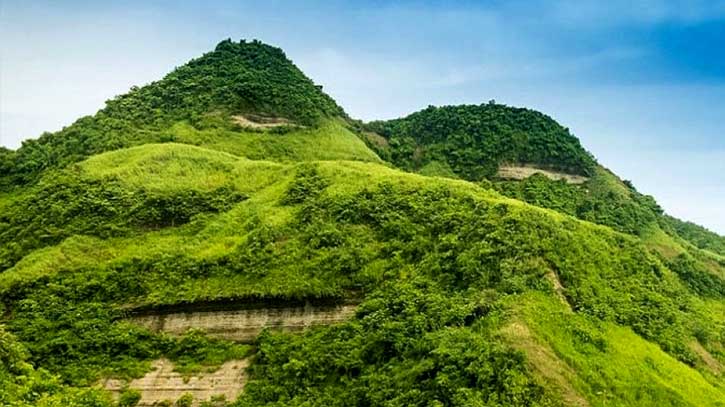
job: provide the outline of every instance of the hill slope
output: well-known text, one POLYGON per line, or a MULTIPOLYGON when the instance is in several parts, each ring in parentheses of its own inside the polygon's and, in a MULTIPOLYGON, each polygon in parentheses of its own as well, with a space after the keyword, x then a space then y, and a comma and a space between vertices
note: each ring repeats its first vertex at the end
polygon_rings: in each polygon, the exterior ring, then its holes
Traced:
MULTIPOLYGON (((248 365, 235 406, 395 406, 553 406, 562 405, 721 406, 725 396, 725 267, 714 236, 664 216, 655 202, 598 165, 567 131, 541 113, 495 105, 434 108, 391 123, 377 123, 360 130, 277 50, 259 43, 221 43, 216 50, 162 80, 123 97, 157 109, 139 111, 111 103, 118 126, 114 138, 64 131, 5 154, 10 173, 0 199, 0 302, 4 318, 0 338, 0 403, 23 406, 131 406, 140 395, 122 385, 118 401, 97 385, 109 379, 121 384, 143 376, 162 360, 169 360, 181 376, 202 375, 235 361, 248 365), (212 337, 196 330, 177 337, 134 323, 133 315, 163 316, 170 312, 276 309, 308 308, 316 304, 355 304, 352 319, 295 333, 266 329, 250 345, 212 337), (521 180, 500 180, 496 171, 502 163, 531 164, 588 178, 581 186, 537 175, 521 180), (242 87, 258 93, 252 98, 203 85, 219 78, 218 70, 262 73, 242 87), (169 90, 176 77, 194 78, 182 103, 169 90), (303 89, 306 96, 290 105, 276 99, 279 89, 303 89), (426 171, 442 167, 449 177, 434 177, 402 171, 426 171), (53 157, 34 167, 31 148, 53 157), (261 124, 241 126, 235 115, 261 124), (288 72, 278 83, 270 72, 288 72), (83 140, 84 147, 63 140, 83 140)), ((87 122, 106 120, 103 110, 87 122)))
POLYGON ((436 107, 432 106, 403 118, 385 121, 376 121, 362 125, 363 137, 371 149, 400 168, 429 175, 463 179, 474 182, 482 182, 508 196, 562 212, 590 221, 609 226, 623 232, 642 236, 660 229, 675 239, 684 240, 698 248, 722 255, 725 239, 701 227, 666 216, 653 198, 639 193, 630 182, 619 179, 615 174, 598 164, 569 131, 547 116, 531 110, 496 104, 492 101, 486 104, 436 107))

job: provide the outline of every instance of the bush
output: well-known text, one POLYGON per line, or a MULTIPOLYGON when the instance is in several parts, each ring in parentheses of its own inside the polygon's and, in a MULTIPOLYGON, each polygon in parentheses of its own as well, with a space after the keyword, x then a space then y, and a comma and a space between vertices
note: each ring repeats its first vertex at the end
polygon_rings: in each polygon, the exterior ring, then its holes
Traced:
POLYGON ((135 191, 124 188, 118 180, 89 180, 65 170, 58 174, 46 177, 42 183, 28 191, 7 208, 0 216, 0 271, 11 266, 30 251, 46 246, 56 244, 70 235, 81 234, 101 237, 122 236, 137 230, 153 229, 178 226, 187 223, 198 214, 223 212, 247 198, 229 186, 223 186, 208 192, 186 190, 165 192, 141 189, 135 191))
POLYGON ((192 394, 188 393, 186 393, 175 402, 174 406, 177 407, 192 407, 194 400, 194 398, 192 394))
POLYGON ((126 389, 122 391, 119 397, 118 403, 118 407, 133 407, 137 406, 141 399, 141 393, 134 389, 126 389))

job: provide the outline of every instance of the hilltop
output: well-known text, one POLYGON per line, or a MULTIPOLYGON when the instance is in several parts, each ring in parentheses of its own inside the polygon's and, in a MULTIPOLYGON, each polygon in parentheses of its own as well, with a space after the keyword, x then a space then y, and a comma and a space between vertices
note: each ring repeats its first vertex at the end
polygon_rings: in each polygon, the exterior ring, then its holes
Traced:
POLYGON ((352 119, 284 56, 282 50, 257 42, 225 42, 158 81, 111 100, 99 113, 0 155, 4 175, 0 199, 0 369, 1 403, 16 406, 127 406, 151 401, 155 393, 139 386, 157 365, 176 395, 192 388, 176 405, 200 405, 193 386, 218 378, 237 400, 211 401, 206 405, 259 406, 555 406, 562 405, 721 406, 725 396, 725 238, 665 214, 655 201, 602 166, 567 129, 540 112, 496 104, 430 107, 401 119, 364 123, 352 119))
MULTIPOLYGON (((347 117, 343 110, 288 59, 282 50, 256 41, 251 42, 226 40, 218 44, 214 50, 176 69, 160 80, 141 87, 133 87, 130 92, 107 101, 105 107, 92 116, 84 117, 56 133, 46 133, 37 139, 27 141, 16 151, 0 150, 0 166, 3 170, 0 180, 0 187, 8 188, 36 181, 43 171, 63 167, 97 153, 144 144, 176 141, 239 153, 242 147, 247 154, 253 155, 246 145, 238 147, 229 133, 221 134, 225 131, 236 130, 261 131, 253 124, 272 121, 282 125, 272 128, 277 133, 285 134, 304 129, 311 131, 318 128, 324 134, 345 132, 337 128, 341 119, 347 117)), ((281 149, 274 143, 268 147, 266 141, 253 140, 254 148, 281 149)), ((274 151, 280 155, 288 152, 274 151)), ((293 155, 301 152, 288 151, 293 155)), ((306 142, 310 137, 300 138, 306 142)))
POLYGON ((368 123, 367 128, 384 137, 384 143, 376 143, 371 139, 371 145, 380 155, 403 169, 436 175, 435 169, 443 169, 442 174, 450 174, 471 181, 476 181, 496 174, 501 163, 531 164, 568 173, 587 176, 594 172, 595 162, 591 155, 582 148, 578 140, 552 119, 536 111, 497 104, 492 101, 486 104, 437 107, 433 106, 400 119, 368 123))

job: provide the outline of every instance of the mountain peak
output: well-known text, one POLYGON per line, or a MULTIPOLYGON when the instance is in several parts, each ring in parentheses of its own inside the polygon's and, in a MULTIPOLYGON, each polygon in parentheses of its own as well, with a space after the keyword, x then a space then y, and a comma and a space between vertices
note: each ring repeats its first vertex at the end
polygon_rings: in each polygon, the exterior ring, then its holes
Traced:
POLYGON ((59 168, 98 153, 146 143, 171 141, 175 138, 173 127, 181 122, 199 128, 209 125, 223 127, 234 124, 240 117, 307 128, 320 127, 328 119, 347 116, 341 107, 287 58, 282 50, 256 40, 235 42, 228 39, 219 43, 213 50, 175 69, 160 80, 139 87, 133 86, 129 92, 107 101, 105 107, 92 116, 84 117, 56 133, 45 133, 38 139, 25 141, 20 149, 12 152, 0 152, 0 168, 8 167, 0 178, 0 190, 16 183, 22 184, 34 181, 43 170, 50 168, 59 168))
POLYGON ((118 97, 108 102, 104 112, 113 117, 131 118, 144 124, 157 122, 160 113, 173 121, 191 119, 196 116, 219 111, 232 114, 241 113, 252 113, 260 115, 280 117, 306 125, 315 125, 321 118, 345 115, 343 110, 292 63, 281 49, 265 44, 258 40, 234 42, 228 39, 219 43, 214 50, 177 68, 162 79, 118 97))

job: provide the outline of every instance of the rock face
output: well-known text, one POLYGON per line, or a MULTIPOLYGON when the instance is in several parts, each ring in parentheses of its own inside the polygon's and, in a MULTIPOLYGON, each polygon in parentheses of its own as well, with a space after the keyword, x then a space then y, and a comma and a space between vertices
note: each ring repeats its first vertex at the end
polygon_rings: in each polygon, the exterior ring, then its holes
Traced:
POLYGON ((519 166, 503 165, 500 166, 496 175, 500 178, 520 180, 527 178, 535 174, 541 174, 553 180, 563 180, 568 183, 573 184, 581 184, 587 181, 587 177, 548 170, 531 166, 519 166))
MULTIPOLYGON (((356 304, 332 305, 313 305, 308 303, 295 306, 257 307, 246 306, 242 309, 234 309, 233 305, 226 309, 210 309, 202 306, 197 309, 181 310, 159 310, 149 312, 145 315, 132 316, 128 319, 134 323, 158 332, 163 332, 173 335, 181 335, 192 329, 202 330, 210 336, 241 342, 252 342, 263 329, 268 328, 291 332, 300 331, 311 326, 328 325, 345 321, 353 316, 356 308, 356 304)), ((248 360, 235 360, 224 363, 218 370, 186 378, 173 370, 173 363, 165 359, 160 359, 153 362, 153 370, 141 378, 129 382, 113 379, 105 380, 103 387, 117 395, 126 387, 139 391, 141 395, 139 406, 149 406, 168 400, 174 402, 189 392, 194 398, 193 406, 199 406, 202 401, 222 396, 228 401, 235 400, 243 390, 246 380, 245 368, 249 365, 248 360)))
POLYGON ((127 386, 140 392, 142 398, 137 406, 150 406, 166 400, 173 402, 189 392, 194 398, 193 406, 198 406, 202 401, 206 401, 213 397, 223 396, 228 401, 235 400, 241 392, 246 381, 245 369, 248 364, 247 360, 235 360, 226 362, 217 370, 211 373, 205 373, 199 376, 185 377, 179 373, 173 371, 173 363, 165 359, 159 359, 152 363, 153 370, 143 377, 127 383, 121 380, 113 379, 106 380, 103 387, 117 395, 127 386))
POLYGON ((197 329, 206 332, 209 336, 242 342, 252 342, 257 335, 265 328, 277 329, 284 331, 299 331, 311 326, 328 325, 345 321, 353 316, 357 305, 313 305, 307 304, 302 306, 210 311, 196 311, 161 313, 131 317, 130 321, 158 332, 163 332, 173 335, 182 335, 190 329, 197 329))

